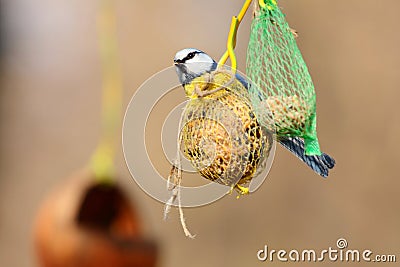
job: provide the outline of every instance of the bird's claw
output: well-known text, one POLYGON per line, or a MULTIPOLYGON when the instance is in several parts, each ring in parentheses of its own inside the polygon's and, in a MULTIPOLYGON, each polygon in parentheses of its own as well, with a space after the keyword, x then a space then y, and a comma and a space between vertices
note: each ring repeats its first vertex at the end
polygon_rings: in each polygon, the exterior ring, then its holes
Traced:
POLYGON ((237 184, 234 188, 238 191, 239 195, 235 198, 239 199, 240 197, 240 196, 249 194, 249 189, 248 187, 244 187, 237 184))

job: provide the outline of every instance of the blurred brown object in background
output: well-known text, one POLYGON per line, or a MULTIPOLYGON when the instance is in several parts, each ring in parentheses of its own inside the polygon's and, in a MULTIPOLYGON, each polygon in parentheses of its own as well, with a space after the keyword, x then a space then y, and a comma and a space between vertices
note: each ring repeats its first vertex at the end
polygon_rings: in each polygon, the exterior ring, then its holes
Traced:
POLYGON ((97 182, 89 171, 81 171, 69 179, 47 197, 39 210, 34 227, 34 238, 36 252, 41 266, 46 267, 95 267, 110 266, 114 267, 125 266, 151 267, 156 265, 157 247, 154 241, 144 239, 141 235, 140 221, 135 209, 117 184, 106 184, 97 182))

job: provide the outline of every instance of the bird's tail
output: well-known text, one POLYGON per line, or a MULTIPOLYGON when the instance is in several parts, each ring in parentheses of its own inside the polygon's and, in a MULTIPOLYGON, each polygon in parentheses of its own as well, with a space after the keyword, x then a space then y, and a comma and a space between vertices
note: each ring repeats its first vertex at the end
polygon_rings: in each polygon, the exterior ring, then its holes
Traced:
POLYGON ((319 156, 309 156, 305 155, 304 150, 304 142, 301 138, 297 137, 279 137, 278 141, 287 149, 294 154, 305 163, 312 169, 317 173, 323 177, 327 177, 329 173, 329 169, 332 169, 335 165, 335 160, 327 154, 323 153, 319 156))

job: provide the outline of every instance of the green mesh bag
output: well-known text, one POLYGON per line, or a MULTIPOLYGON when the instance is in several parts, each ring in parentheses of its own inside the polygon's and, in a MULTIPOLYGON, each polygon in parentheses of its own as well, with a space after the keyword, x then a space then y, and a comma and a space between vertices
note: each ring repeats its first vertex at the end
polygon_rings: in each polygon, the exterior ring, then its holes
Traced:
POLYGON ((301 137, 305 140, 305 155, 321 155, 316 132, 316 99, 313 82, 295 40, 295 33, 289 26, 275 0, 265 0, 265 6, 255 11, 255 16, 252 23, 247 55, 247 64, 246 69, 247 75, 255 85, 249 88, 252 102, 256 111, 262 114, 264 109, 268 107, 272 113, 275 124, 275 129, 277 136, 301 137))

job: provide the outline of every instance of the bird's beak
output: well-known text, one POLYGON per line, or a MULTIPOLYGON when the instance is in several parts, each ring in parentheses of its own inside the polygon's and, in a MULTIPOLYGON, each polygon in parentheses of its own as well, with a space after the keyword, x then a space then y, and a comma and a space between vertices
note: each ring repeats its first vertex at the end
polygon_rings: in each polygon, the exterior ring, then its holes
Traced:
POLYGON ((178 68, 181 68, 185 65, 179 62, 174 61, 174 66, 178 68))

